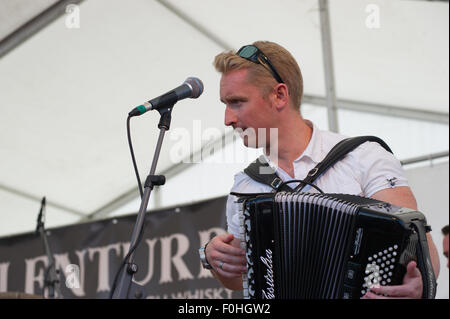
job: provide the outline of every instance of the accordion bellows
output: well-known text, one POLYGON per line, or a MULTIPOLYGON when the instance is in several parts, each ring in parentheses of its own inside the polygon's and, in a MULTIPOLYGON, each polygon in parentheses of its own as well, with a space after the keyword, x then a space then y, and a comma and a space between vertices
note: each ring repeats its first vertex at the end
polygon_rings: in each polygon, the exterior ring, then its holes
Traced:
POLYGON ((422 265, 426 298, 435 296, 435 282, 427 247, 420 243, 419 233, 425 234, 426 220, 422 213, 375 200, 358 196, 338 194, 329 194, 291 193, 281 192, 276 194, 266 194, 254 196, 245 196, 240 199, 241 211, 241 247, 247 251, 247 273, 243 276, 244 298, 271 299, 275 298, 290 299, 347 299, 360 298, 373 285, 393 285, 401 283, 409 261, 416 260, 422 265))

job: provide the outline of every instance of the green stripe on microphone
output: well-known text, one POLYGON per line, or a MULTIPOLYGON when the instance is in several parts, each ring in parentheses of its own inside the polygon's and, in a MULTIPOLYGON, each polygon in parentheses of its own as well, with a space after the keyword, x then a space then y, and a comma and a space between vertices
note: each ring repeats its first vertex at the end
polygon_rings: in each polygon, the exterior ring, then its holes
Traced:
POLYGON ((137 107, 138 111, 139 109, 140 114, 144 114, 146 111, 146 107, 144 105, 140 105, 138 106, 137 107))

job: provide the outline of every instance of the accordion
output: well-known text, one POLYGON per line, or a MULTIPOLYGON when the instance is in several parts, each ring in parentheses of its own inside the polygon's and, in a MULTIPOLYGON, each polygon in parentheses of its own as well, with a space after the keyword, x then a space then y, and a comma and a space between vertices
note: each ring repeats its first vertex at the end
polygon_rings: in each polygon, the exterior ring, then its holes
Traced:
POLYGON ((241 246, 246 252, 248 272, 243 275, 244 298, 267 299, 351 299, 360 298, 374 285, 395 285, 401 283, 409 261, 416 260, 423 279, 423 298, 435 298, 436 283, 427 245, 426 233, 429 229, 422 213, 376 200, 358 196, 339 194, 320 194, 285 192, 248 195, 239 198, 241 229, 241 246))

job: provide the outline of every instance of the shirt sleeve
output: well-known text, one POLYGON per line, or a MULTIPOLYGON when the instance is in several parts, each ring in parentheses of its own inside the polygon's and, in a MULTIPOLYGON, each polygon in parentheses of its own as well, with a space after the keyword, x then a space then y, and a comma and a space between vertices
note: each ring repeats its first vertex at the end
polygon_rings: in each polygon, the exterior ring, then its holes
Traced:
MULTIPOLYGON (((253 180, 247 175, 243 172, 238 172, 234 177, 234 183, 232 187, 231 192, 242 193, 259 193, 270 192, 271 190, 270 186, 264 185, 253 180)), ((228 233, 233 234, 236 238, 240 238, 240 230, 239 207, 239 203, 236 203, 237 197, 233 195, 229 195, 227 200, 226 209, 227 225, 227 229, 228 233)))
POLYGON ((402 186, 409 186, 403 169, 399 160, 391 153, 385 150, 382 146, 375 142, 366 142, 360 146, 358 160, 360 164, 360 170, 363 193, 369 198, 380 190, 402 186))
POLYGON ((230 195, 229 194, 227 201, 226 207, 227 223, 227 229, 228 233, 233 234, 235 238, 240 238, 240 226, 238 210, 238 203, 236 203, 236 196, 230 195))

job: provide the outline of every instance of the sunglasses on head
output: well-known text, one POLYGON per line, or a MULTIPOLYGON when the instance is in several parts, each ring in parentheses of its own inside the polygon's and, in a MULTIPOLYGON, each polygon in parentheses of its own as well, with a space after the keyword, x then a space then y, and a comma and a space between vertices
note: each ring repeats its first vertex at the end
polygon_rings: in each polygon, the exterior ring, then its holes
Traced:
POLYGON ((250 61, 254 63, 264 65, 262 66, 267 66, 271 69, 269 70, 277 81, 277 82, 282 83, 284 83, 281 77, 266 55, 254 45, 245 45, 238 50, 237 55, 250 61))

